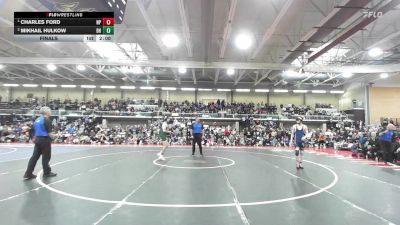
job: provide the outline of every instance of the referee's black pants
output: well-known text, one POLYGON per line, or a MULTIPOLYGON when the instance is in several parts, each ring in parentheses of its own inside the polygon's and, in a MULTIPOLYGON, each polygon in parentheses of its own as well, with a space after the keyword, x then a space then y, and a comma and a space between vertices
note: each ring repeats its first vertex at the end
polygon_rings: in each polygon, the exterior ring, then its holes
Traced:
POLYGON ((202 143, 201 145, 202 138, 202 134, 195 134, 193 135, 192 150, 192 155, 196 154, 195 153, 195 144, 197 143, 199 147, 199 150, 201 155, 203 154, 202 151, 202 143))
POLYGON ((51 158, 51 138, 49 137, 36 137, 34 149, 33 153, 29 161, 27 169, 25 175, 31 175, 33 172, 35 168, 36 164, 40 157, 41 155, 42 157, 42 165, 44 174, 48 174, 52 171, 51 170, 49 163, 51 158))
POLYGON ((385 141, 381 141, 383 150, 383 159, 385 163, 388 162, 393 163, 393 153, 392 142, 385 141))

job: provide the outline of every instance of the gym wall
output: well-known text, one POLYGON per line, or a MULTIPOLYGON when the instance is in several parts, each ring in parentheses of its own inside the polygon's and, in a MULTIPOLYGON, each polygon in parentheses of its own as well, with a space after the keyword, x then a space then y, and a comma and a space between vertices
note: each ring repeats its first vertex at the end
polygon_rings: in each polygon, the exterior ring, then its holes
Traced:
POLYGON ((370 107, 369 105, 370 119, 370 123, 373 124, 379 123, 381 117, 396 118, 400 117, 399 113, 400 105, 399 97, 400 89, 399 87, 369 87, 369 99, 370 107))
POLYGON ((346 89, 345 93, 342 96, 339 101, 339 109, 342 110, 347 110, 355 108, 364 108, 366 99, 365 98, 365 85, 364 85, 360 83, 356 83, 349 85, 346 89))

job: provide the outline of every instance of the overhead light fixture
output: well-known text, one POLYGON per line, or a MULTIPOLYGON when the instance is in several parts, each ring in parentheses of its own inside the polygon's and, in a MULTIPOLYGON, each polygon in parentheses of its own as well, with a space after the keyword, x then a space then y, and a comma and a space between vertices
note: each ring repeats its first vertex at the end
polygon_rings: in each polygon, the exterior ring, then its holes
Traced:
POLYGON ((38 87, 38 85, 36 84, 24 84, 21 86, 26 87, 38 87))
POLYGON ((236 92, 250 92, 250 89, 236 89, 236 92))
POLYGON ((387 73, 381 73, 380 76, 381 79, 385 79, 389 77, 389 74, 387 73))
POLYGON ((382 49, 380 48, 373 48, 368 51, 368 55, 373 58, 379 57, 380 56, 384 53, 382 49))
POLYGON ((195 88, 181 88, 182 91, 194 91, 197 89, 195 88))
POLYGON ((4 68, 4 65, 0 64, 0 70, 4 68))
POLYGON ((328 91, 324 90, 312 90, 312 93, 325 93, 328 91))
POLYGON ((120 86, 120 89, 125 89, 132 90, 137 88, 134 86, 120 86))
POLYGON ((353 74, 350 72, 343 72, 342 75, 344 78, 350 78, 353 74))
POLYGON ((251 35, 245 34, 240 34, 236 36, 235 40, 235 44, 237 48, 241 50, 245 50, 249 49, 252 44, 252 40, 250 36, 251 35))
POLYGON ((286 89, 274 89, 274 92, 277 93, 286 93, 289 91, 286 89))
POLYGON ((179 42, 179 38, 174 34, 170 33, 171 34, 165 34, 162 39, 163 44, 167 47, 169 48, 173 48, 178 46, 179 42))
POLYGON ((87 68, 83 65, 78 65, 77 68, 77 70, 82 71, 83 71, 87 68))
POLYGON ((57 69, 57 67, 53 64, 49 64, 48 63, 47 68, 49 71, 53 71, 57 69))
POLYGON ((228 70, 227 68, 226 74, 229 75, 233 75, 235 72, 235 70, 231 68, 229 68, 228 70))
POLYGON ((76 88, 76 85, 61 85, 62 88, 76 88))
POLYGON ((81 85, 81 88, 85 88, 92 89, 97 87, 94 85, 81 85))
POLYGON ((165 90, 176 90, 176 88, 174 87, 163 87, 160 89, 165 90))
POLYGON ((141 90, 155 90, 155 87, 145 86, 140 87, 141 90))
POLYGON ((180 74, 185 74, 187 71, 188 70, 184 67, 180 67, 178 71, 179 71, 180 74))
POLYGON ((299 75, 299 73, 295 71, 291 70, 286 70, 288 71, 284 71, 284 74, 289 77, 295 77, 299 75))
POLYGON ((264 93, 266 93, 270 91, 269 89, 255 89, 255 92, 264 93))
POLYGON ((331 90, 330 93, 333 94, 343 94, 344 92, 345 91, 337 90, 331 90))
POLYGON ((137 66, 133 67, 130 71, 135 74, 143 74, 144 72, 142 68, 137 66))
POLYGON ((307 90, 293 90, 293 93, 306 93, 309 91, 307 90))
POLYGON ((102 89, 115 89, 116 87, 117 86, 113 86, 103 85, 99 87, 102 89))
POLYGON ((212 89, 200 88, 199 87, 198 91, 212 91, 212 89))
POLYGON ((43 84, 42 87, 50 88, 54 88, 58 86, 54 84, 43 84))
POLYGON ((18 84, 3 84, 3 86, 8 87, 17 87, 20 85, 18 84))
POLYGON ((217 89, 218 92, 227 92, 231 91, 231 89, 217 89))

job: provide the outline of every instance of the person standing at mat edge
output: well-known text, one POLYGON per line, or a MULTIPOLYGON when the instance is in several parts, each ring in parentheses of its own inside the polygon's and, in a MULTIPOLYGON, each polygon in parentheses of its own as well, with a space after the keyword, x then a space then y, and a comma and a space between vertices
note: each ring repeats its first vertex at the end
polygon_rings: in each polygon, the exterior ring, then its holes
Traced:
POLYGON ((192 156, 194 156, 195 152, 195 144, 197 143, 199 147, 200 155, 203 156, 202 147, 202 141, 203 129, 204 129, 203 125, 200 121, 199 117, 197 117, 196 116, 195 121, 192 125, 192 137, 193 141, 192 146, 192 156))
POLYGON ((34 131, 35 142, 34 149, 33 153, 29 161, 27 169, 23 178, 27 180, 36 178, 36 175, 33 174, 38 159, 42 156, 43 177, 53 177, 58 175, 52 172, 49 164, 51 157, 51 124, 50 115, 51 117, 51 109, 48 107, 41 107, 40 112, 41 116, 35 120, 33 127, 34 131))
POLYGON ((308 130, 307 126, 302 123, 303 122, 303 118, 301 117, 297 117, 296 119, 296 123, 297 124, 293 125, 291 133, 290 146, 294 143, 295 145, 296 165, 296 169, 303 169, 302 160, 303 152, 304 148, 303 143, 306 138, 307 133, 308 135, 308 130))
POLYGON ((393 163, 394 159, 393 155, 393 146, 397 136, 395 132, 396 128, 392 123, 389 123, 387 126, 385 131, 380 133, 380 139, 382 144, 383 156, 384 164, 393 163))
POLYGON ((168 142, 167 137, 170 133, 170 131, 168 127, 168 123, 166 122, 171 121, 166 117, 165 117, 161 126, 160 132, 159 132, 161 143, 162 141, 162 150, 157 154, 158 158, 158 160, 160 160, 164 161, 165 159, 164 154, 166 150, 169 145, 169 140, 168 142))

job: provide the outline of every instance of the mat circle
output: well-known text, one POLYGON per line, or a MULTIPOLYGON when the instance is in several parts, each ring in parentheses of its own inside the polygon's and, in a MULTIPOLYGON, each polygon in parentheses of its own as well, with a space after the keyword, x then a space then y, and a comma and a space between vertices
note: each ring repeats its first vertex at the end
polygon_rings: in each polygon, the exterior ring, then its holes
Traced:
MULTIPOLYGON (((192 167, 186 166, 175 166, 166 164, 162 164, 160 163, 161 161, 157 159, 156 158, 153 162, 153 164, 160 166, 169 168, 182 169, 209 169, 222 168, 231 166, 235 164, 235 161, 231 159, 222 157, 214 156, 206 156, 203 158, 214 158, 221 159, 225 161, 229 161, 229 163, 227 164, 214 166, 200 167, 190 166, 192 167)), ((187 156, 173 156, 169 157, 165 157, 165 159, 182 158, 187 158, 187 156)))
MULTIPOLYGON (((43 187, 49 190, 62 195, 73 198, 78 199, 94 202, 111 204, 115 204, 135 206, 149 207, 168 208, 209 208, 226 207, 249 206, 265 205, 270 204, 285 202, 306 198, 319 194, 335 186, 338 181, 338 176, 333 170, 322 164, 306 160, 302 161, 315 165, 324 169, 331 173, 334 178, 331 183, 324 187, 320 188, 316 191, 307 194, 291 197, 279 199, 271 200, 260 201, 250 202, 231 203, 209 204, 166 204, 150 203, 134 202, 111 200, 104 199, 94 198, 73 194, 63 191, 57 189, 45 184, 41 178, 43 174, 43 170, 39 171, 36 179, 39 184, 43 187)), ((68 162, 89 158, 113 155, 123 154, 127 154, 135 152, 144 152, 142 151, 129 151, 125 152, 121 152, 102 154, 80 157, 59 162, 52 165, 53 166, 64 164, 68 162)), ((294 160, 294 158, 292 157, 267 153, 262 153, 258 152, 221 150, 220 151, 228 152, 264 155, 289 159, 294 160)))

